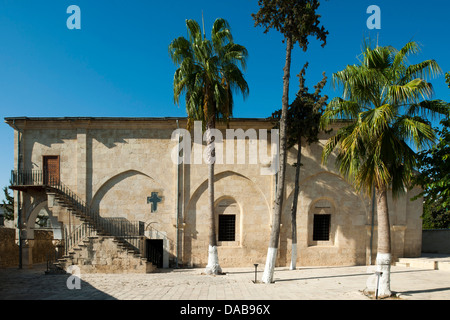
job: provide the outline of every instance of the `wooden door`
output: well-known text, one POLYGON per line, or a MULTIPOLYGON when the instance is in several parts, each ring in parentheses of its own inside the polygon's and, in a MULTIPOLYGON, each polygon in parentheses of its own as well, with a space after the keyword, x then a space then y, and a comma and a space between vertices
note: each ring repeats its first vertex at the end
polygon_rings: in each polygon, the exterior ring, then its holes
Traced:
POLYGON ((60 165, 59 156, 44 156, 43 159, 43 164, 44 170, 43 174, 44 180, 44 184, 55 185, 55 184, 59 184, 60 172, 60 165))

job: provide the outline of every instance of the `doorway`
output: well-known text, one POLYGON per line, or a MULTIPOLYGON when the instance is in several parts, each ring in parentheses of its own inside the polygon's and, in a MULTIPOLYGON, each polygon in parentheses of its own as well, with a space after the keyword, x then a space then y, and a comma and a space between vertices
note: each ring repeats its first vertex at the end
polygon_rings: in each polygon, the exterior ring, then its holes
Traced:
POLYGON ((163 239, 147 239, 146 242, 146 248, 147 261, 151 262, 154 265, 158 268, 162 268, 163 266, 163 239))
POLYGON ((60 161, 59 156, 43 156, 43 183, 47 185, 54 185, 59 184, 60 174, 60 161))

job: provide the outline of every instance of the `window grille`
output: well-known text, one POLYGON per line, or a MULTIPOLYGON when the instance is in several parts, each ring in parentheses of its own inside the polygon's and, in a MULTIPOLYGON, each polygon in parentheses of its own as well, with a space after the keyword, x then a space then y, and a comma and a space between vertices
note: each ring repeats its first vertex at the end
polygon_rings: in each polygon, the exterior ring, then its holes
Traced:
POLYGON ((329 214, 315 214, 314 216, 313 237, 313 241, 329 241, 330 221, 331 215, 329 214))
POLYGON ((218 240, 221 241, 235 241, 235 227, 236 215, 219 215, 219 225, 218 240))

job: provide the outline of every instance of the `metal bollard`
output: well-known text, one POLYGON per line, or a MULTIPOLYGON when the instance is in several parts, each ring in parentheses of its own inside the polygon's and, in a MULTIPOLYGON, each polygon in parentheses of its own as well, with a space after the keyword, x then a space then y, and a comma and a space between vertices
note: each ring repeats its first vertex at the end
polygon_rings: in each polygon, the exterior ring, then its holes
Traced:
POLYGON ((378 292, 379 284, 379 280, 383 273, 384 272, 376 271, 375 274, 377 275, 377 279, 376 294, 376 301, 378 298, 378 292))
POLYGON ((257 283, 257 270, 258 264, 254 264, 255 268, 255 278, 254 283, 257 283))

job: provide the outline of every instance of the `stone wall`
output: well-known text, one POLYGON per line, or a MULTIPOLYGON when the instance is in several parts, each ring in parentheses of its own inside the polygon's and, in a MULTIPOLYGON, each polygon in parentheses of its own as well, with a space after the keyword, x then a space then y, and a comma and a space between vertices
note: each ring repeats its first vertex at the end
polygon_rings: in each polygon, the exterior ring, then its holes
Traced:
POLYGON ((450 229, 435 229, 433 230, 423 230, 422 235, 422 252, 427 253, 450 254, 450 229))
POLYGON ((18 266, 19 262, 19 246, 15 242, 15 229, 10 228, 0 227, 0 268, 5 268, 9 267, 18 266))
MULTIPOLYGON (((178 143, 170 137, 177 127, 186 128, 186 121, 182 120, 178 123, 172 119, 81 119, 53 119, 16 121, 15 125, 24 131, 22 145, 24 155, 22 167, 26 169, 42 169, 44 155, 56 155, 60 157, 61 181, 104 217, 117 217, 141 221, 164 234, 173 243, 170 256, 177 256, 173 249, 178 247, 179 261, 182 265, 205 266, 208 258, 208 167, 204 160, 199 164, 195 164, 193 152, 190 165, 184 164, 178 169, 170 157, 178 143), (147 198, 155 191, 162 200, 159 204, 153 212, 147 198)), ((327 164, 321 164, 321 151, 330 135, 321 134, 318 143, 302 146, 302 164, 300 178, 300 192, 297 213, 298 265, 359 265, 368 263, 369 246, 371 237, 371 198, 357 192, 338 172, 332 155, 327 164), (316 204, 326 201, 332 206, 330 236, 328 241, 312 241, 313 215, 322 213, 316 204)), ((238 163, 238 140, 227 140, 225 133, 223 151, 234 142, 234 163, 215 164, 215 205, 218 216, 224 201, 231 201, 234 205, 222 213, 236 215, 236 229, 235 240, 218 242, 219 259, 222 267, 252 266, 255 262, 264 265, 271 229, 276 182, 275 175, 261 175, 262 164, 259 157, 254 165, 248 151, 257 143, 248 139, 244 141, 246 153, 245 163, 238 163)), ((413 203, 408 200, 413 196, 408 194, 398 199, 389 198, 389 205, 394 257, 413 256, 421 253, 421 210, 420 199, 413 203)), ((290 208, 293 198, 296 147, 288 152, 287 177, 277 265, 286 266, 290 263, 291 243, 290 208)), ((256 119, 237 119, 230 122, 230 129, 271 129, 272 123, 256 119)), ((36 202, 30 193, 24 193, 24 211, 36 202)), ((376 254, 376 218, 375 214, 372 257, 376 254)), ((59 221, 75 225, 74 220, 65 220, 71 215, 59 214, 59 221)), ((193 148, 201 146, 194 143, 193 148)))
MULTIPOLYGON (((41 230, 35 230, 34 234, 35 240, 24 241, 24 247, 23 254, 26 255, 28 247, 32 245, 32 258, 34 264, 43 263, 47 262, 48 258, 54 257, 55 247, 53 244, 53 234, 51 231, 41 230)), ((18 267, 19 263, 19 246, 16 240, 16 229, 0 227, 0 268, 13 267, 18 267)))
POLYGON ((70 258, 67 258, 65 265, 66 268, 72 264, 76 264, 80 269, 80 273, 149 273, 155 270, 154 266, 145 259, 134 255, 126 250, 118 248, 118 242, 111 237, 91 237, 87 240, 84 241, 84 245, 80 246, 74 250, 74 252, 70 258))
POLYGON ((33 263, 43 263, 48 261, 46 260, 51 260, 55 259, 55 247, 53 241, 53 232, 45 230, 35 230, 34 233, 35 240, 34 238, 33 253, 33 263))

